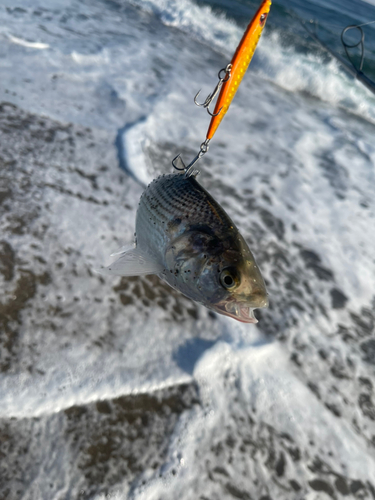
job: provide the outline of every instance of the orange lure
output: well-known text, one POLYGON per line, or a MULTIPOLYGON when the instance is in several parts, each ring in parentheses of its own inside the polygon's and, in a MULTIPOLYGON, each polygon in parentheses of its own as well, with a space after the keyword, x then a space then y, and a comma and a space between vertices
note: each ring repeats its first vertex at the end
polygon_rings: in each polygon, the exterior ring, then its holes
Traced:
POLYGON ((245 73, 250 63, 265 25, 266 21, 271 5, 271 0, 263 0, 263 1, 247 28, 241 40, 231 61, 230 74, 229 78, 224 79, 220 93, 216 103, 214 112, 215 116, 212 117, 206 137, 209 141, 213 136, 226 113, 235 95, 245 73))

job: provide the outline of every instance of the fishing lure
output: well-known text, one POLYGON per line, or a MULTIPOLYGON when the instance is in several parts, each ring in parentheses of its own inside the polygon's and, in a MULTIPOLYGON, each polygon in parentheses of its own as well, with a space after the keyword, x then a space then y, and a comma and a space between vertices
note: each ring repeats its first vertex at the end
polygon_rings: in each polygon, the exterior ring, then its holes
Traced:
MULTIPOLYGON (((203 106, 207 107, 207 111, 211 114, 212 118, 207 133, 206 139, 211 140, 225 115, 236 93, 246 71, 251 61, 264 28, 271 5, 271 0, 264 0, 251 21, 248 26, 235 52, 231 62, 226 68, 219 73, 219 83, 221 90, 213 114, 210 113, 209 106, 215 96, 215 90, 206 100, 203 106), (221 76, 222 71, 226 72, 223 79, 221 76)), ((194 102, 199 105, 196 101, 197 95, 194 102)))
POLYGON ((196 94, 194 101, 196 105, 204 107, 211 116, 211 121, 209 125, 205 140, 201 145, 199 153, 186 168, 179 154, 172 163, 177 170, 184 170, 187 176, 192 175, 196 175, 197 171, 193 169, 195 164, 208 150, 209 144, 226 113, 235 95, 253 56, 262 33, 272 4, 272 0, 264 0, 261 4, 248 26, 236 50, 230 63, 218 73, 219 81, 212 93, 208 95, 204 103, 198 103, 197 98, 201 91, 196 94), (209 108, 218 93, 219 94, 214 111, 212 114, 209 108))

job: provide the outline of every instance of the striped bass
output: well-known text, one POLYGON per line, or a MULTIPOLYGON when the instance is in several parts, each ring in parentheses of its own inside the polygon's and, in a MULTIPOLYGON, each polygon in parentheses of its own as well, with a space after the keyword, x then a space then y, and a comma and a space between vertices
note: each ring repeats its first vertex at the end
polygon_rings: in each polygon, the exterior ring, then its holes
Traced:
POLYGON ((133 247, 121 253, 117 261, 99 271, 103 274, 127 276, 156 274, 172 287, 191 299, 217 312, 246 323, 257 323, 253 309, 268 307, 268 298, 264 281, 250 249, 234 224, 224 210, 193 176, 187 177, 182 174, 162 175, 154 180, 142 194, 136 216, 136 241, 133 247))

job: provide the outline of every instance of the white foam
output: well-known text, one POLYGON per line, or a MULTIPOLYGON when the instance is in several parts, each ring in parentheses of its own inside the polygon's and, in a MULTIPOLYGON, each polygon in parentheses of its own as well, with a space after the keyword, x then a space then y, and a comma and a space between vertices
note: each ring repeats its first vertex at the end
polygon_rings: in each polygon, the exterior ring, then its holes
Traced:
MULTIPOLYGON (((207 497, 215 496, 215 481, 206 479, 206 469, 198 457, 210 460, 213 444, 226 442, 227 430, 231 428, 234 408, 251 416, 254 421, 273 428, 278 435, 289 434, 304 454, 314 442, 314 450, 338 473, 365 480, 375 476, 375 459, 368 451, 366 441, 355 434, 354 430, 345 421, 336 418, 311 392, 298 378, 291 374, 288 361, 279 344, 274 344, 238 350, 221 342, 204 355, 196 368, 194 375, 199 384, 203 405, 203 409, 191 411, 189 417, 183 420, 176 431, 161 478, 157 478, 137 490, 136 500, 152 500, 160 498, 180 498, 193 499, 196 491, 204 491, 207 497)), ((246 490, 254 486, 246 483, 247 475, 243 473, 244 467, 258 467, 255 463, 244 464, 245 457, 233 452, 232 460, 223 463, 232 482, 246 490)), ((269 484, 271 473, 259 464, 258 474, 261 484, 269 484)))
POLYGON ((149 138, 144 134, 145 126, 143 121, 142 121, 129 128, 126 132, 122 134, 121 138, 123 145, 123 151, 125 158, 127 171, 132 174, 142 185, 146 186, 153 180, 152 171, 152 166, 147 155, 145 153, 146 149, 149 144, 149 138))
POLYGON ((71 53, 72 60, 81 65, 100 65, 106 64, 106 65, 110 63, 110 56, 107 50, 104 50, 96 54, 82 54, 78 52, 74 51, 71 53))
POLYGON ((199 6, 190 0, 129 0, 129 3, 136 5, 149 12, 158 16, 165 25, 175 27, 183 31, 199 40, 219 48, 227 53, 237 45, 242 35, 241 30, 235 23, 227 19, 225 15, 214 14, 209 6, 199 6))
POLYGON ((38 49, 40 50, 47 49, 51 46, 49 44, 38 42, 31 42, 14 36, 10 34, 7 35, 10 41, 14 43, 28 48, 38 49))

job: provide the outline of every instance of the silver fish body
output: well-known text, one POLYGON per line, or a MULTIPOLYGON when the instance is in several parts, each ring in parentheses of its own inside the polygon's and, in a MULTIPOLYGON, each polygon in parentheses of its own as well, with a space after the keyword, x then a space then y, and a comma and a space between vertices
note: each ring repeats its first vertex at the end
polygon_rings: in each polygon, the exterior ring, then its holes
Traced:
POLYGON ((135 275, 142 274, 156 274, 174 288, 190 298, 217 312, 244 322, 257 322, 252 311, 256 308, 267 307, 268 299, 265 284, 251 251, 235 225, 223 209, 193 176, 187 177, 182 174, 172 174, 158 177, 146 188, 141 197, 136 218, 136 247, 123 254, 120 259, 106 269, 107 274, 135 275))

